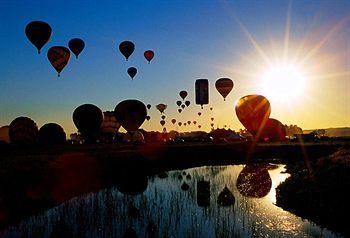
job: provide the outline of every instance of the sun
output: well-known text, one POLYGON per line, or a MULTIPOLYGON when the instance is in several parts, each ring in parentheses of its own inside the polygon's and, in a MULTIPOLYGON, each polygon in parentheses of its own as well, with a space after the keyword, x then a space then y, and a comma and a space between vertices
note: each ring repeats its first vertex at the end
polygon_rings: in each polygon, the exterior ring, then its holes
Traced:
POLYGON ((283 103, 293 102, 299 99, 303 95, 305 87, 306 79, 301 70, 294 65, 290 64, 283 64, 279 65, 275 65, 270 67, 266 72, 262 74, 261 84, 262 94, 269 99, 283 103))

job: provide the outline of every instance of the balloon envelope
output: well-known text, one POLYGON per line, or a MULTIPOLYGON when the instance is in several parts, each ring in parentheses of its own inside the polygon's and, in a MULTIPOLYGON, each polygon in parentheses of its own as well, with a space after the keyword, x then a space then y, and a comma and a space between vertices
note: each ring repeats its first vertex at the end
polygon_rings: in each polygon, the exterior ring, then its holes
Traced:
POLYGON ((146 107, 141 101, 135 100, 126 100, 121 102, 116 106, 114 111, 117 121, 121 124, 123 128, 129 132, 134 131, 136 131, 142 124, 145 120, 147 115, 147 111, 146 107))
POLYGON ((147 61, 150 62, 154 57, 154 52, 152 50, 148 50, 144 52, 144 56, 147 61))
POLYGON ((147 109, 150 109, 151 108, 151 104, 147 104, 147 109))
POLYGON ((78 38, 73 38, 75 39, 71 39, 68 44, 69 48, 74 54, 76 57, 77 59, 79 55, 83 50, 85 48, 85 44, 83 40, 78 38))
POLYGON ((163 120, 161 120, 160 123, 163 127, 165 125, 165 121, 163 120))
POLYGON ((127 61, 128 59, 134 51, 135 47, 134 43, 130 41, 124 41, 120 43, 119 48, 120 52, 123 54, 126 59, 127 61))
POLYGON ((64 144, 66 140, 66 134, 61 126, 55 123, 47 123, 40 128, 39 133, 39 142, 42 144, 47 145, 64 144))
POLYGON ((182 103, 181 101, 177 101, 176 103, 178 107, 179 106, 180 107, 182 103))
POLYGON ((190 101, 185 101, 185 105, 188 107, 190 105, 190 101))
POLYGON ((270 102, 264 96, 258 95, 248 95, 239 99, 235 107, 236 114, 239 120, 248 131, 254 136, 263 128, 271 112, 270 102))
POLYGON ((132 79, 135 77, 137 73, 137 69, 134 67, 129 67, 127 71, 127 72, 132 79))
POLYGON ((221 78, 216 81, 215 86, 218 92, 223 96, 224 100, 231 91, 234 85, 233 81, 231 79, 227 78, 221 78))
POLYGON ((59 77, 62 70, 63 70, 68 63, 70 59, 70 52, 68 48, 61 46, 52 46, 48 51, 47 56, 52 66, 54 67, 58 74, 59 77))
POLYGON ((265 142, 271 142, 284 141, 286 138, 286 130, 284 125, 279 121, 275 119, 271 118, 269 118, 265 124, 265 125, 259 135, 259 140, 265 142))
POLYGON ((75 109, 73 113, 73 121, 75 125, 87 143, 95 142, 101 130, 101 125, 103 121, 103 114, 100 108, 92 104, 83 104, 75 109))
POLYGON ((179 96, 180 94, 180 97, 184 100, 187 96, 188 95, 187 91, 180 91, 179 96))
POLYGON ((52 30, 49 24, 45 22, 41 21, 33 21, 29 23, 28 23, 25 29, 25 33, 30 42, 38 49, 38 53, 40 54, 41 48, 49 41, 52 34, 52 30))
POLYGON ((103 113, 103 121, 101 125, 101 132, 107 134, 116 134, 118 131, 121 125, 120 124, 115 117, 114 112, 112 111, 106 111, 104 112, 103 113))
POLYGON ((172 119, 171 121, 173 125, 174 124, 176 123, 176 119, 172 119))
POLYGON ((195 84, 196 104, 202 106, 209 103, 209 81, 206 79, 197 79, 195 83, 195 84))
POLYGON ((11 143, 24 145, 33 144, 37 141, 38 134, 38 130, 37 126, 35 122, 29 118, 25 117, 18 117, 11 122, 9 126, 9 135, 11 143))
POLYGON ((160 104, 156 105, 156 107, 162 114, 164 112, 167 107, 167 105, 163 104, 160 104))

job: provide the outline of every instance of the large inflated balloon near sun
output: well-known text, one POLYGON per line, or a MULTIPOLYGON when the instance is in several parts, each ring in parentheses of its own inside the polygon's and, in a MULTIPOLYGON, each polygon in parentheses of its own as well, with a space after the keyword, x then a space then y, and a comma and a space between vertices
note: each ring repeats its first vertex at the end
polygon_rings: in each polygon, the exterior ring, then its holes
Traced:
POLYGON ((259 135, 259 140, 265 142, 273 142, 284 141, 286 138, 286 130, 284 125, 279 121, 275 119, 271 118, 269 118, 265 124, 264 128, 262 130, 259 135))
POLYGON ((83 50, 85 48, 85 44, 83 40, 78 38, 73 38, 75 39, 71 39, 68 44, 69 48, 74 54, 76 57, 77 59, 79 55, 83 50))
POLYGON ((37 126, 35 122, 29 118, 25 117, 18 117, 10 123, 9 128, 9 135, 11 143, 23 145, 27 145, 36 143, 37 141, 38 134, 38 130, 37 126))
POLYGON ((122 126, 123 128, 129 132, 134 131, 136 131, 142 124, 145 120, 147 115, 147 111, 146 107, 141 101, 135 100, 127 100, 120 102, 115 108, 114 113, 117 120, 122 126))
POLYGON ((95 142, 95 141, 101 130, 101 125, 103 121, 103 114, 100 108, 92 104, 83 104, 75 109, 73 113, 73 121, 75 125, 86 141, 87 142, 95 142))
POLYGON ((231 91, 233 88, 234 84, 232 80, 228 78, 221 78, 216 81, 215 86, 218 92, 223 96, 224 100, 225 100, 227 96, 231 91))
POLYGON ((52 30, 49 24, 45 22, 41 21, 33 21, 28 24, 27 25, 25 29, 25 33, 30 42, 38 49, 38 53, 40 54, 42 47, 49 41, 52 34, 52 30))
POLYGON ((57 72, 59 77, 61 72, 65 67, 68 63, 70 59, 70 51, 68 48, 61 46, 52 46, 48 51, 47 56, 50 62, 57 72))
POLYGON ((130 41, 124 41, 120 43, 119 48, 120 51, 126 59, 127 61, 128 59, 134 51, 135 47, 134 43, 130 41))
POLYGON ((239 120, 243 125, 251 134, 255 136, 259 130, 261 130, 268 119, 270 115, 271 111, 270 103, 264 96, 258 95, 248 95, 239 99, 235 107, 236 114, 239 120))

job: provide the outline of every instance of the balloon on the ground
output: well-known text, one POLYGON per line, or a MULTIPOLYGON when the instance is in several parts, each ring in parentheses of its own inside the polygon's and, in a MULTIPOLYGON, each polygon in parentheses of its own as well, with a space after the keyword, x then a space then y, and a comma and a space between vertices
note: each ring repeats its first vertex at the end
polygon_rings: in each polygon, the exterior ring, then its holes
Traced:
POLYGON ((132 79, 135 77, 137 73, 137 69, 134 67, 129 67, 127 71, 127 72, 132 79))
POLYGON ((145 58, 148 62, 149 64, 150 62, 154 57, 154 52, 152 50, 148 50, 144 52, 144 56, 145 58))
POLYGON ((48 123, 44 125, 39 129, 39 143, 42 144, 47 145, 51 145, 64 144, 66 140, 66 134, 63 128, 59 125, 55 123, 48 123))
POLYGON ((123 54, 126 59, 127 61, 128 59, 134 51, 135 47, 134 43, 130 41, 124 41, 120 43, 119 48, 120 52, 123 54))
POLYGON ((180 97, 184 100, 187 96, 188 95, 187 91, 180 91, 179 96, 180 94, 180 97))
POLYGON ((82 52, 85 47, 85 44, 83 40, 79 38, 74 38, 70 40, 68 44, 69 48, 73 53, 76 57, 77 59, 79 55, 82 52))
POLYGON ((65 67, 68 63, 70 59, 70 51, 68 48, 61 46, 52 46, 48 51, 47 56, 52 66, 54 67, 58 74, 58 78, 59 77, 61 72, 65 67))
POLYGON ((282 141, 286 140, 286 130, 284 125, 279 121, 275 119, 271 118, 269 118, 265 124, 265 125, 262 130, 258 136, 260 141, 267 142, 275 142, 282 141))
POLYGON ((42 47, 49 41, 52 34, 52 30, 49 24, 45 22, 41 21, 33 21, 29 23, 28 23, 25 29, 25 33, 30 42, 37 48, 39 54, 40 54, 42 47))
POLYGON ((257 135, 258 131, 262 129, 270 115, 271 111, 270 103, 264 96, 258 95, 248 95, 239 99, 235 107, 236 114, 239 120, 243 125, 253 136, 257 135))
POLYGON ((121 125, 116 119, 113 111, 106 111, 104 112, 103 113, 103 121, 101 125, 101 132, 103 133, 116 134, 118 131, 121 125))
POLYGON ((9 126, 7 125, 8 126, 4 126, 0 127, 0 141, 7 142, 5 143, 10 143, 9 130, 9 126))
POLYGON ((162 104, 158 104, 157 106, 156 104, 156 108, 160 111, 161 114, 166 110, 167 106, 168 105, 162 104))
POLYGON ((205 105, 209 103, 209 83, 208 79, 197 79, 195 83, 195 87, 196 103, 197 105, 201 105, 202 109, 204 104, 205 105))
POLYGON ((218 92, 223 96, 224 100, 225 100, 227 96, 231 91, 234 85, 233 81, 231 79, 227 78, 221 78, 216 81, 215 86, 218 92))
POLYGON ((35 122, 31 119, 27 117, 18 117, 11 122, 9 126, 9 135, 11 143, 22 145, 28 145, 33 144, 37 142, 38 132, 38 128, 35 122))
POLYGON ((126 100, 121 102, 116 106, 114 111, 117 121, 121 124, 123 128, 129 132, 134 131, 135 131, 142 125, 145 120, 147 115, 147 111, 146 107, 141 101, 135 100, 126 100))
POLYGON ((73 113, 73 121, 75 125, 87 143, 91 143, 95 142, 101 131, 101 125, 103 121, 103 113, 100 108, 92 104, 83 104, 75 109, 73 113))

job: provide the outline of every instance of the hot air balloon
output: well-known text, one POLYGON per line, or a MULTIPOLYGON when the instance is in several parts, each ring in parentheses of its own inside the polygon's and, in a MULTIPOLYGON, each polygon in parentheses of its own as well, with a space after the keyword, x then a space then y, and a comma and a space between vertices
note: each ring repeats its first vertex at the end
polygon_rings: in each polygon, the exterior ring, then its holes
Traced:
POLYGON ((165 125, 165 121, 163 120, 161 120, 160 123, 163 127, 165 125))
POLYGON ((132 79, 135 77, 137 73, 137 69, 134 67, 129 67, 127 71, 127 72, 132 79))
POLYGON ((185 101, 185 105, 188 107, 190 105, 190 101, 185 101))
POLYGON ((165 115, 162 115, 161 118, 162 119, 164 120, 166 118, 165 115))
POLYGON ((10 143, 9 130, 9 126, 2 126, 4 127, 0 127, 0 141, 7 142, 5 143, 10 143))
POLYGON ((183 105, 182 103, 181 108, 184 109, 185 107, 184 103, 183 105))
POLYGON ((85 44, 83 40, 78 38, 73 38, 75 39, 71 39, 68 44, 69 48, 74 54, 76 57, 77 59, 79 55, 83 50, 85 46, 85 44))
POLYGON ((211 121, 214 121, 214 118, 211 118, 211 121))
POLYGON ((146 116, 146 120, 148 121, 152 118, 150 116, 146 116))
POLYGON ((182 103, 181 101, 177 101, 176 103, 178 107, 179 106, 180 107, 182 103))
POLYGON ((224 102, 227 96, 231 91, 234 85, 233 81, 231 79, 227 78, 221 78, 216 81, 215 86, 218 92, 223 96, 224 100, 224 102))
POLYGON ((92 104, 83 104, 75 109, 73 113, 73 121, 75 125, 87 143, 91 143, 96 142, 96 140, 100 133, 101 129, 101 125, 103 121, 103 114, 100 108, 92 104))
POLYGON ((30 42, 38 49, 38 53, 40 54, 41 50, 42 47, 49 41, 52 34, 52 30, 49 24, 45 22, 41 21, 33 21, 29 23, 28 23, 25 29, 25 33, 30 42))
POLYGON ((198 125, 198 128, 201 128, 201 125, 198 125))
POLYGON ((147 104, 147 109, 149 110, 151 108, 151 104, 147 104))
POLYGON ((191 121, 187 121, 187 124, 190 125, 191 123, 191 121))
POLYGON ((206 79, 197 79, 195 83, 196 105, 201 105, 202 109, 204 107, 202 106, 209 103, 209 81, 206 79))
POLYGON ((134 51, 135 47, 134 43, 130 41, 124 41, 120 43, 119 48, 120 52, 123 54, 127 61, 128 61, 128 59, 134 51))
POLYGON ((58 78, 59 77, 61 72, 68 63, 70 59, 70 52, 68 48, 61 46, 52 46, 48 51, 47 56, 52 66, 54 67, 58 74, 58 78))
POLYGON ((104 112, 103 113, 103 121, 101 125, 102 138, 105 142, 109 143, 114 141, 121 125, 116 119, 113 111, 106 111, 104 112))
POLYGON ((214 127, 214 123, 209 124, 212 126, 210 127, 214 127))
POLYGON ((178 124, 181 128, 182 123, 183 122, 178 122, 178 124))
POLYGON ((55 123, 49 123, 42 126, 39 131, 39 141, 41 144, 48 145, 64 144, 66 140, 66 134, 61 126, 55 123))
POLYGON ((176 119, 172 119, 171 121, 173 125, 174 124, 176 123, 176 119))
POLYGON ((148 62, 149 64, 152 59, 153 59, 154 55, 154 52, 152 50, 148 50, 144 52, 144 56, 145 58, 148 62))
POLYGON ((9 126, 9 136, 11 143, 23 145, 27 145, 36 143, 37 141, 38 134, 38 130, 37 126, 35 122, 29 118, 25 117, 18 117, 11 122, 9 126))
POLYGON ((187 91, 180 91, 179 96, 180 94, 180 97, 184 100, 187 96, 188 95, 187 91))
POLYGON ((182 109, 178 109, 178 112, 181 113, 182 111, 182 109))
POLYGON ((271 189, 272 185, 272 181, 267 169, 265 165, 246 165, 243 169, 238 176, 236 186, 239 192, 244 196, 248 197, 261 198, 267 195, 271 189))
POLYGON ((213 109, 213 107, 210 107, 210 111, 214 110, 213 109))
POLYGON ((243 125, 253 136, 257 135, 258 131, 262 129, 270 115, 271 109, 269 101, 263 96, 259 95, 248 95, 239 99, 235 107, 236 113, 239 120, 243 125))
POLYGON ((197 122, 195 121, 193 121, 193 123, 195 126, 197 122))
POLYGON ((162 104, 158 104, 156 107, 160 112, 162 115, 165 110, 166 110, 167 106, 168 105, 162 104))
POLYGON ((184 125, 185 126, 188 124, 185 122, 184 125))
POLYGON ((134 131, 136 131, 142 124, 146 118, 147 114, 147 110, 145 105, 141 102, 137 100, 126 100, 121 102, 116 106, 116 107, 114 111, 117 121, 121 124, 123 128, 129 132, 134 131))
POLYGON ((259 140, 265 142, 271 142, 284 141, 286 138, 286 130, 284 125, 279 121, 275 119, 271 118, 270 118, 266 121, 265 125, 259 135, 259 140))
POLYGON ((197 116, 201 116, 202 113, 200 112, 196 113, 199 115, 197 116))
POLYGON ((220 193, 218 197, 217 203, 221 206, 230 206, 234 204, 235 202, 235 198, 232 192, 225 186, 225 188, 220 193))

